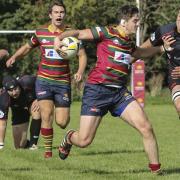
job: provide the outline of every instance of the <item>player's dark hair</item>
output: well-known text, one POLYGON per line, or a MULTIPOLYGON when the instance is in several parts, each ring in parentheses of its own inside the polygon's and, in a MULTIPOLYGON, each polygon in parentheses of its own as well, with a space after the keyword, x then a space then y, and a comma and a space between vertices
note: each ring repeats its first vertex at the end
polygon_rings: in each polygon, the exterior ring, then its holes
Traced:
POLYGON ((49 7, 49 11, 48 9, 49 14, 52 13, 52 8, 55 6, 62 6, 64 8, 65 14, 66 12, 66 7, 63 2, 64 1, 59 0, 61 1, 56 0, 54 1, 52 1, 49 7))
POLYGON ((125 5, 123 6, 118 10, 117 15, 117 19, 118 23, 120 23, 122 19, 126 20, 126 21, 130 19, 134 15, 139 13, 139 11, 137 7, 133 5, 125 5))

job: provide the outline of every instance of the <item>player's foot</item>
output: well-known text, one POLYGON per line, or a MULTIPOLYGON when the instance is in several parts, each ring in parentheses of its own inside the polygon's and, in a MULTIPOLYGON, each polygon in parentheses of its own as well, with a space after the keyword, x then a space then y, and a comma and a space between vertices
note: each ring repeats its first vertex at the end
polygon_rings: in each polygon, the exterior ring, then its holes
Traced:
POLYGON ((44 158, 51 158, 52 156, 52 152, 46 152, 45 151, 44 158))
POLYGON ((37 150, 38 148, 39 147, 35 144, 34 144, 28 148, 30 149, 28 150, 37 150))
POLYGON ((66 134, 61 143, 59 147, 59 157, 63 160, 65 160, 68 156, 70 152, 72 145, 73 144, 69 144, 67 141, 67 139, 76 131, 72 130, 69 130, 66 134))
POLYGON ((0 143, 0 149, 3 149, 4 147, 4 143, 0 143))
POLYGON ((159 170, 153 171, 150 172, 155 175, 162 176, 164 175, 164 173, 161 169, 157 169, 159 170))

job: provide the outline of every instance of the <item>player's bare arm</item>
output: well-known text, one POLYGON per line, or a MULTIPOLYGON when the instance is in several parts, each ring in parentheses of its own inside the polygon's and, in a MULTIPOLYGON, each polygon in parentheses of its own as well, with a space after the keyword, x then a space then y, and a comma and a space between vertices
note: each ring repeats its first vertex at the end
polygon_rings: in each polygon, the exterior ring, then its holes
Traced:
POLYGON ((13 56, 12 56, 7 60, 6 65, 7 67, 11 67, 15 62, 16 60, 24 56, 29 52, 30 52, 30 50, 34 47, 31 47, 27 42, 26 44, 22 46, 17 50, 13 56))
POLYGON ((76 37, 80 40, 93 40, 93 36, 91 30, 89 29, 86 29, 82 30, 72 30, 66 31, 60 34, 59 36, 55 37, 54 42, 54 48, 56 51, 60 51, 64 52, 63 51, 61 48, 64 44, 63 45, 62 39, 66 38, 64 37, 69 37, 71 36, 76 37))
POLYGON ((145 48, 137 47, 135 51, 133 52, 132 56, 135 58, 148 58, 153 56, 164 51, 163 47, 161 46, 155 46, 157 47, 153 47, 145 48))
POLYGON ((79 67, 77 72, 74 76, 75 81, 78 82, 82 80, 82 76, 85 70, 87 63, 87 56, 85 52, 85 49, 83 48, 81 48, 78 53, 79 61, 79 67))

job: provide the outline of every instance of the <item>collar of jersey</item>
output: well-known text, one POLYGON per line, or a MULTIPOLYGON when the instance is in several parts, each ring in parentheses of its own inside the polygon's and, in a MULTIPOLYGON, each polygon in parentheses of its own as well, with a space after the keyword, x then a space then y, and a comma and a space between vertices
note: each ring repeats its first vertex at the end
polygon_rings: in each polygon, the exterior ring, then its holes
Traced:
POLYGON ((116 27, 116 29, 120 35, 121 36, 125 38, 129 38, 128 37, 125 32, 121 27, 116 27))
POLYGON ((63 32, 64 28, 59 29, 61 28, 57 29, 56 30, 55 32, 55 28, 52 24, 48 26, 48 30, 53 33, 58 32, 56 33, 60 33, 63 32))

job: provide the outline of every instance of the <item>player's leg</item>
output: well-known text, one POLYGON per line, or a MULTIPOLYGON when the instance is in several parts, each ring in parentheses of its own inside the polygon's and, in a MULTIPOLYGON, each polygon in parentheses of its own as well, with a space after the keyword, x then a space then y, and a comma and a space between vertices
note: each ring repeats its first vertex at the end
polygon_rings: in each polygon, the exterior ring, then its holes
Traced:
POLYGON ((52 151, 53 135, 53 118, 54 108, 54 104, 52 100, 40 100, 39 103, 41 115, 42 122, 41 123, 41 133, 42 137, 44 140, 45 152, 44 156, 45 158, 49 158, 52 157, 52 151))
POLYGON ((71 91, 70 87, 66 85, 62 86, 63 85, 59 86, 55 85, 53 87, 54 96, 55 106, 55 117, 57 125, 61 127, 63 129, 65 129, 68 124, 70 120, 70 112, 71 96, 71 91))
POLYGON ((37 144, 39 137, 41 126, 41 117, 40 112, 39 105, 37 101, 38 100, 34 100, 32 104, 31 105, 30 109, 30 113, 32 117, 31 123, 30 126, 30 140, 29 149, 33 150, 37 149, 37 144))
POLYGON ((57 125, 61 127, 63 129, 65 129, 68 124, 70 120, 70 107, 56 107, 55 110, 55 116, 57 117, 55 117, 57 125))
POLYGON ((138 101, 134 101, 127 105, 127 106, 123 112, 122 111, 121 118, 123 119, 133 127, 139 131, 143 138, 144 148, 149 160, 149 166, 152 171, 155 172, 159 170, 160 170, 159 156, 158 151, 158 147, 155 135, 153 131, 153 129, 146 115, 140 106, 137 102, 138 101))
MULTIPOLYGON (((84 89, 83 99, 82 103, 81 112, 80 124, 78 132, 73 130, 68 131, 59 148, 59 155, 61 159, 66 159, 70 151, 72 145, 74 145, 83 148, 88 146, 93 140, 95 136, 96 132, 97 129, 102 118, 107 112, 107 108, 105 107, 108 103, 109 100, 107 94, 106 90, 104 90, 104 87, 97 85, 86 85, 84 89)), ((110 99, 112 93, 113 92, 109 91, 110 99)))
POLYGON ((62 160, 66 159, 69 154, 70 150, 72 145, 79 146, 77 147, 83 148, 87 147, 93 140, 95 136, 96 132, 97 129, 100 123, 101 119, 101 117, 99 116, 81 116, 80 121, 80 126, 78 131, 76 131, 72 130, 68 131, 59 148, 59 155, 62 160))
POLYGON ((27 134, 28 130, 29 122, 25 122, 25 123, 13 125, 12 127, 13 133, 14 145, 16 149, 21 148, 26 148, 27 142, 27 134))
POLYGON ((176 85, 172 90, 172 100, 175 106, 177 112, 179 116, 180 119, 180 85, 176 85))
POLYGON ((27 136, 30 115, 28 109, 12 107, 11 109, 12 111, 12 128, 13 132, 14 144, 15 148, 27 148, 28 143, 27 136))
POLYGON ((7 121, 5 120, 0 120, 0 149, 3 149, 4 145, 5 136, 6 132, 7 121))
POLYGON ((51 85, 44 81, 38 80, 37 78, 36 83, 36 95, 38 100, 39 108, 40 106, 41 121, 42 119, 41 126, 41 133, 42 137, 44 140, 45 152, 44 157, 47 158, 53 157, 52 156, 52 152, 53 134, 53 121, 54 107, 53 96, 51 88, 51 85))

